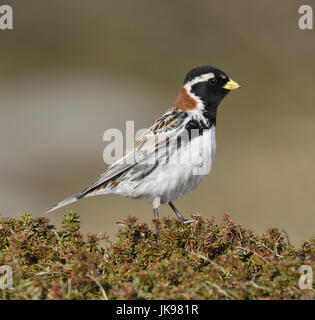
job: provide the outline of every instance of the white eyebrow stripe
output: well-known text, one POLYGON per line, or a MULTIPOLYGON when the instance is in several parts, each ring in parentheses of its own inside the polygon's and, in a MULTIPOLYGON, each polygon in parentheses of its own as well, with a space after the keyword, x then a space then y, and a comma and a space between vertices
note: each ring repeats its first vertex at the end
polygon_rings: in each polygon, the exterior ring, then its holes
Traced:
POLYGON ((210 72, 211 73, 203 74, 201 75, 188 82, 183 86, 190 92, 192 86, 198 83, 208 81, 210 79, 215 77, 214 73, 210 72))

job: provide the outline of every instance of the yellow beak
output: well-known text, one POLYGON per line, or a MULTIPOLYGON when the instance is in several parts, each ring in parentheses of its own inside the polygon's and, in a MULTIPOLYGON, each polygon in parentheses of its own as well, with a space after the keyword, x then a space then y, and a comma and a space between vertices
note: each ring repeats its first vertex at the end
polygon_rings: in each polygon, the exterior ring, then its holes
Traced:
POLYGON ((240 88, 241 86, 233 80, 231 78, 223 87, 224 89, 229 90, 234 90, 240 88))

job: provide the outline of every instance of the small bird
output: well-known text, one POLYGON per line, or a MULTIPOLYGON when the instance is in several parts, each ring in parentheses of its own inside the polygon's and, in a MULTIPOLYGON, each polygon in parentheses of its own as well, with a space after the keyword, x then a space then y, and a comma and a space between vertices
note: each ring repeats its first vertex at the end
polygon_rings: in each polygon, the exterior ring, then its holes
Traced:
POLYGON ((158 209, 161 204, 168 204, 182 223, 189 223, 174 206, 173 201, 183 196, 198 186, 201 181, 210 171, 216 152, 216 122, 217 108, 224 97, 232 90, 237 89, 241 86, 228 77, 226 73, 214 66, 202 66, 192 69, 186 76, 184 82, 176 99, 171 108, 154 122, 152 126, 144 133, 130 149, 126 151, 123 157, 111 164, 105 172, 89 187, 76 195, 58 203, 49 209, 47 213, 84 198, 100 195, 114 194, 135 199, 144 199, 153 205, 154 219, 159 220, 158 209))

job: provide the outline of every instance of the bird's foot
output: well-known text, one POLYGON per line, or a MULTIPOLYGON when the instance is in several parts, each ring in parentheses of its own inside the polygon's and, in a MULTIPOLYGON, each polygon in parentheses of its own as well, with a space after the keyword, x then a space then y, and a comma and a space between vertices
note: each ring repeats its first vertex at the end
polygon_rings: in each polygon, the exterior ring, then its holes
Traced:
POLYGON ((183 218, 179 218, 179 221, 184 224, 187 224, 195 222, 193 220, 189 220, 185 218, 181 217, 183 218))
POLYGON ((153 219, 153 223, 155 226, 156 232, 158 235, 161 231, 160 223, 160 219, 153 219))

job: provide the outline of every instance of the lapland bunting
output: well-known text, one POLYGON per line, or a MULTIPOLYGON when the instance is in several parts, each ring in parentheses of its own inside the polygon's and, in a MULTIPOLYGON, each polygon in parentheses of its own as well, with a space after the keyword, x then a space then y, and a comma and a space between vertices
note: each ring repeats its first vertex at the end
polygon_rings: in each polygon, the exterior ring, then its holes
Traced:
POLYGON ((153 124, 130 149, 126 151, 123 157, 111 164, 105 172, 90 186, 76 195, 58 203, 46 212, 50 212, 81 199, 93 196, 101 195, 114 194, 136 199, 143 199, 152 204, 155 219, 158 219, 158 209, 161 204, 168 204, 182 223, 188 222, 174 206, 173 201, 183 196, 198 186, 204 176, 209 173, 216 153, 216 122, 217 108, 224 97, 232 90, 238 89, 240 85, 235 82, 224 72, 216 67, 210 66, 203 66, 192 69, 187 75, 176 99, 171 108, 154 122, 153 124))

